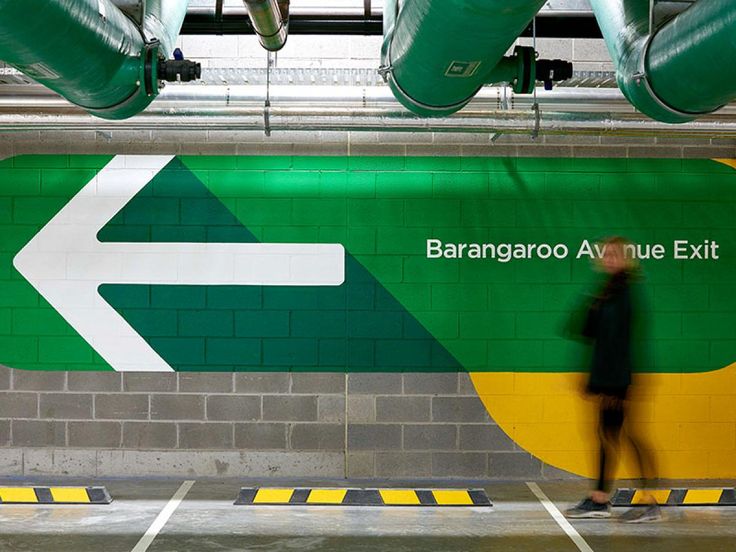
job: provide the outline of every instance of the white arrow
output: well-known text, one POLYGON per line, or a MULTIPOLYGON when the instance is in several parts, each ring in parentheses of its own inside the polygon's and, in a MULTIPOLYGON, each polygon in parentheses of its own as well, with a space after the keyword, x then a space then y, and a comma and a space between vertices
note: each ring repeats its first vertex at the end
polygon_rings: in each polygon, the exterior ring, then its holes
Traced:
POLYGON ((148 344, 97 292, 100 284, 225 285, 337 286, 344 282, 344 248, 341 244, 217 243, 101 243, 96 234, 160 171, 170 162, 173 156, 117 156, 72 198, 67 205, 48 222, 14 258, 13 265, 51 305, 116 371, 170 371, 174 370, 148 344))

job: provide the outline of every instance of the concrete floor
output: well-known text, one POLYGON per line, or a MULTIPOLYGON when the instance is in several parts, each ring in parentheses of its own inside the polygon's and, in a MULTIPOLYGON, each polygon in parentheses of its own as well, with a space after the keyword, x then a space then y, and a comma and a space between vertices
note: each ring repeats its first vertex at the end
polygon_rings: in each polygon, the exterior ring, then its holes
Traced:
MULTIPOLYGON (((417 551, 456 552, 495 551, 551 552, 579 550, 523 482, 495 483, 485 486, 495 505, 492 509, 316 507, 245 507, 232 505, 240 486, 254 486, 259 482, 245 481, 198 480, 147 550, 151 552, 341 551, 402 552, 417 551)), ((0 551, 5 552, 23 551, 130 552, 183 482, 176 480, 96 480, 93 484, 105 484, 115 499, 110 506, 64 506, 0 505, 0 551)), ((733 552, 736 548, 736 507, 726 508, 667 508, 663 523, 631 526, 611 521, 577 521, 572 524, 595 552, 642 550, 649 552, 688 552, 699 549, 710 552, 733 552)), ((540 487, 561 511, 585 493, 585 482, 541 482, 540 487)), ((0 484, 80 484, 72 480, 6 481, 0 484)), ((315 484, 302 481, 299 485, 315 484)))

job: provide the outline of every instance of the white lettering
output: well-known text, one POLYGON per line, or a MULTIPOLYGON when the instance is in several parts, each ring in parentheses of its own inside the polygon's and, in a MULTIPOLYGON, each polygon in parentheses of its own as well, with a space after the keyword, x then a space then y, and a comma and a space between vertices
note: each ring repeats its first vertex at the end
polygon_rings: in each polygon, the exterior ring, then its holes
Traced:
POLYGON ((688 255, 686 253, 688 244, 687 240, 675 240, 674 245, 674 258, 679 260, 683 260, 688 259, 688 255))
POLYGON ((580 259, 581 257, 585 256, 593 260, 594 254, 590 243, 587 239, 583 240, 576 256, 576 259, 580 259))
POLYGON ((558 259, 563 259, 567 257, 569 253, 569 250, 567 246, 563 244, 558 244, 554 246, 553 252, 554 256, 558 259))
POLYGON ((442 255, 442 244, 441 240, 435 239, 426 239, 426 257, 430 259, 440 258, 442 255))

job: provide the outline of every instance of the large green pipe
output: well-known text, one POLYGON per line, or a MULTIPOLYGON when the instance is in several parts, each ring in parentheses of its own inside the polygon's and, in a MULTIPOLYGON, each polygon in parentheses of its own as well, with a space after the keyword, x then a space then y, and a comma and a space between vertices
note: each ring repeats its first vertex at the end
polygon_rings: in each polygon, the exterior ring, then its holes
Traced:
POLYGON ((635 107, 656 120, 671 123, 687 122, 715 111, 736 97, 736 72, 733 67, 736 56, 736 0, 699 0, 649 36, 649 2, 641 0, 590 0, 616 68, 619 87, 635 107))
POLYGON ((386 0, 384 7, 384 46, 382 52, 382 69, 395 96, 404 106, 420 115, 441 116, 455 112, 464 106, 484 84, 513 81, 519 92, 532 90, 535 82, 533 50, 521 48, 513 58, 503 58, 504 54, 544 4, 546 0, 403 0, 399 5, 398 15, 396 0, 386 0))
POLYGON ((0 0, 0 58, 77 105, 100 117, 111 119, 123 119, 140 112, 151 103, 158 93, 157 67, 159 56, 169 57, 186 13, 188 1, 147 0, 142 31, 109 0, 47 0, 41 10, 34 10, 25 2, 17 0, 0 0), (155 37, 159 43, 146 44, 155 37))

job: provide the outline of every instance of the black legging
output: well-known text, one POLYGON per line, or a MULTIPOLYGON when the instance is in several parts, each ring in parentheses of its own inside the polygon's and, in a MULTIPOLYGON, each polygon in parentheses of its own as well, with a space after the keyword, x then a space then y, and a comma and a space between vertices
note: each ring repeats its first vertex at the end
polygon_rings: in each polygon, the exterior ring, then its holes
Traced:
MULTIPOLYGON (((610 395, 606 394, 599 394, 600 410, 599 429, 600 451, 599 476, 596 490, 609 492, 612 479, 611 473, 615 468, 615 460, 625 419, 625 400, 623 394, 610 395)), ((653 456, 642 444, 640 439, 632 435, 631 431, 623 431, 635 455, 641 477, 643 481, 644 487, 648 487, 655 476, 656 472, 653 456)))

